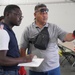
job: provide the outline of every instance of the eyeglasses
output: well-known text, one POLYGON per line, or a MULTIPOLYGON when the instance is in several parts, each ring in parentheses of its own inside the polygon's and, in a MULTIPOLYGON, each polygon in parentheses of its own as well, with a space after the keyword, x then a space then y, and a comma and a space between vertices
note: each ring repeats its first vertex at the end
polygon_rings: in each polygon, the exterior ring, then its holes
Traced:
POLYGON ((21 18, 22 20, 24 17, 25 16, 20 16, 22 15, 14 12, 12 12, 13 14, 21 18))
POLYGON ((41 9, 35 11, 37 12, 49 12, 49 9, 47 8, 43 8, 41 9))

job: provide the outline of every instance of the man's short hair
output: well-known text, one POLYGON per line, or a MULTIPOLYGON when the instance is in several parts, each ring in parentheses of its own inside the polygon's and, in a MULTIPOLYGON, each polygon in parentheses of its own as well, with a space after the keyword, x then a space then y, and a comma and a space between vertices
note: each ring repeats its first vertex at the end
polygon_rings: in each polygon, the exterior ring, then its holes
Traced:
POLYGON ((4 17, 7 11, 9 14, 11 11, 16 9, 16 8, 20 9, 20 7, 16 5, 12 4, 11 5, 7 5, 4 10, 4 17))
POLYGON ((48 7, 44 4, 39 4, 37 5, 36 5, 34 9, 35 11, 42 7, 48 7))
POLYGON ((4 16, 0 16, 0 21, 4 19, 4 16))

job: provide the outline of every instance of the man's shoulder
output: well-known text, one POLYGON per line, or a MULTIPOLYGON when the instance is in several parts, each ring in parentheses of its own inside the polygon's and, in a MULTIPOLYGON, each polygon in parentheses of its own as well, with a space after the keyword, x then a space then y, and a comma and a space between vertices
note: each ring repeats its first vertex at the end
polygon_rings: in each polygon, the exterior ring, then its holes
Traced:
POLYGON ((0 37, 9 37, 9 36, 8 32, 4 29, 0 29, 0 37))
POLYGON ((49 25, 53 25, 58 26, 56 24, 52 23, 48 23, 50 22, 46 23, 49 25))
POLYGON ((26 27, 28 28, 26 29, 32 29, 36 27, 35 23, 34 22, 32 23, 26 27))
POLYGON ((57 25, 53 23, 47 23, 48 25, 48 27, 54 27, 52 28, 57 27, 57 25))

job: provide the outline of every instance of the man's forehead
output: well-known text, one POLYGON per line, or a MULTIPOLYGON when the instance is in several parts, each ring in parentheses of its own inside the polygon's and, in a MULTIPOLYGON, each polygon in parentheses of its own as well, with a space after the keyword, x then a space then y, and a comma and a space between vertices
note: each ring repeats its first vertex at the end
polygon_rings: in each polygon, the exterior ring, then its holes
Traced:
POLYGON ((16 12, 21 13, 23 12, 19 9, 15 9, 17 10, 12 10, 12 12, 15 12, 18 13, 16 12))

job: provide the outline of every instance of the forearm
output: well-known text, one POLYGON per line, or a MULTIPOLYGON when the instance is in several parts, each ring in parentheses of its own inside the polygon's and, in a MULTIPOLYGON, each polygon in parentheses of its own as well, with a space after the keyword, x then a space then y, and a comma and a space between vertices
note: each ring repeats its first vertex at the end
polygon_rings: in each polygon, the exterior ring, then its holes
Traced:
POLYGON ((20 48, 20 55, 21 57, 26 56, 26 49, 22 48, 20 48))
POLYGON ((21 57, 15 58, 10 57, 6 56, 7 51, 1 51, 0 54, 1 55, 0 58, 0 65, 3 66, 12 66, 16 65, 20 63, 24 63, 31 62, 34 55, 30 54, 27 56, 25 52, 26 51, 22 49, 21 53, 21 57))
POLYGON ((66 35, 64 39, 64 41, 68 41, 69 42, 74 40, 75 38, 73 37, 73 33, 70 33, 66 34, 66 35))
POLYGON ((10 66, 17 65, 17 64, 25 62, 25 59, 24 61, 22 57, 18 58, 5 57, 1 57, 3 58, 0 58, 0 65, 5 66, 10 66))

